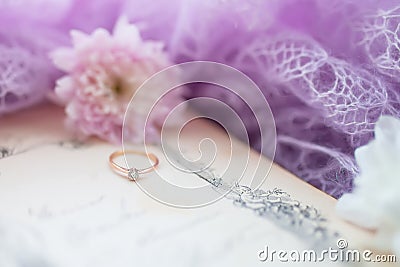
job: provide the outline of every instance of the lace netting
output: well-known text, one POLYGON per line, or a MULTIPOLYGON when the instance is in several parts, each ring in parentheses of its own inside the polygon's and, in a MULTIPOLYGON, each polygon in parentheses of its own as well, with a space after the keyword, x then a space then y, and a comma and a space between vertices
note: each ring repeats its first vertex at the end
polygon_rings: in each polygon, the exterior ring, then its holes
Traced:
POLYGON ((367 59, 368 66, 375 75, 380 75, 382 80, 388 84, 387 90, 388 98, 388 104, 384 113, 398 117, 400 116, 400 37, 400 6, 398 6, 393 8, 385 10, 380 10, 376 13, 368 16, 357 25, 358 32, 361 36, 358 44, 363 50, 367 59))
MULTIPOLYGON (((16 31, 12 33, 6 32, 0 32, 0 114, 14 111, 31 105, 43 100, 45 95, 53 85, 53 80, 55 76, 56 72, 51 65, 50 61, 47 57, 47 50, 55 44, 41 37, 36 40, 30 40, 29 32, 21 28, 15 27, 16 31)), ((48 34, 55 34, 51 31, 47 32, 43 29, 42 37, 48 34)))
POLYGON ((9 112, 13 111, 21 107, 33 104, 42 99, 43 95, 47 90, 46 82, 43 79, 40 74, 38 66, 42 65, 42 58, 36 58, 31 54, 25 50, 17 47, 7 47, 3 45, 0 45, 0 113, 9 112))
MULTIPOLYGON (((263 17, 269 17, 273 22, 268 30, 254 27, 252 31, 245 31, 240 26, 219 28, 218 39, 205 37, 213 35, 216 30, 213 26, 220 18, 222 11, 207 12, 207 18, 213 22, 201 24, 197 22, 202 8, 183 10, 180 15, 181 20, 173 39, 173 57, 179 62, 190 60, 212 59, 235 67, 246 73, 259 85, 267 99, 275 116, 278 135, 277 143, 276 161, 305 180, 337 198, 352 189, 352 181, 358 171, 354 158, 354 150, 372 139, 375 122, 383 114, 400 115, 400 88, 397 80, 392 78, 395 70, 398 78, 399 64, 399 8, 390 9, 376 13, 376 3, 368 0, 363 7, 357 1, 350 1, 345 4, 335 1, 329 7, 318 1, 281 1, 276 16, 266 11, 263 17), (360 28, 364 36, 361 42, 353 42, 353 38, 360 34, 360 28), (295 15, 286 15, 290 8, 297 11, 295 15), (306 16, 314 16, 314 20, 307 21, 306 16)), ((203 91, 194 93, 190 96, 205 95, 215 97, 229 103, 235 103, 234 97, 208 87, 203 91)), ((236 106, 243 116, 247 126, 257 126, 244 108, 236 106)), ((251 142, 254 147, 260 147, 260 141, 253 137, 251 142)), ((393 2, 388 2, 384 5, 393 7, 393 2)), ((249 133, 254 134, 255 130, 249 127, 249 133)), ((256 110, 262 107, 252 107, 256 110)))
POLYGON ((356 135, 371 132, 376 121, 383 111, 387 102, 387 93, 385 88, 380 81, 372 77, 370 73, 351 65, 346 62, 332 58, 330 58, 314 72, 310 72, 295 80, 290 87, 297 96, 305 102, 322 109, 328 125, 340 130, 350 135, 356 135))
POLYGON ((379 10, 377 14, 368 16, 359 26, 359 30, 362 34, 361 40, 359 45, 364 48, 367 56, 371 63, 375 66, 377 70, 398 80, 400 77, 400 5, 390 10, 379 10))

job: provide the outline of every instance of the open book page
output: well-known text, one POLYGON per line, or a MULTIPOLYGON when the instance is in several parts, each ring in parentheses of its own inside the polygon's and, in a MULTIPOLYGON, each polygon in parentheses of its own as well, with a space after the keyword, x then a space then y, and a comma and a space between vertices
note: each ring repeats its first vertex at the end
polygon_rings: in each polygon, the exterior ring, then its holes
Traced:
MULTIPOLYGON (((200 208, 182 209, 162 204, 145 193, 141 187, 151 188, 159 175, 174 183, 188 188, 210 182, 194 174, 176 170, 164 156, 162 148, 154 145, 149 149, 161 159, 158 171, 145 174, 137 184, 115 174, 108 166, 108 155, 122 147, 95 140, 89 140, 83 143, 75 141, 65 130, 63 124, 63 112, 60 108, 50 105, 7 116, 0 119, 0 222, 0 266, 27 266, 73 266, 262 266, 272 259, 261 260, 263 250, 307 250, 314 236, 299 232, 298 226, 280 225, 280 221, 268 215, 268 208, 259 209, 249 198, 249 194, 240 195, 240 185, 250 185, 249 178, 254 176, 259 157, 257 152, 251 151, 248 166, 237 186, 234 193, 229 193, 213 203, 200 208)), ((336 200, 314 188, 273 163, 269 175, 260 188, 265 192, 270 192, 271 196, 280 192, 289 193, 284 197, 315 208, 328 222, 324 225, 327 233, 338 233, 337 237, 344 238, 351 247, 367 248, 372 234, 341 221, 335 216, 334 209, 336 200), (282 190, 274 193, 274 189, 282 190)), ((206 121, 197 121, 182 136, 182 153, 187 153, 189 158, 199 154, 199 140, 207 136, 214 140, 217 148, 216 158, 211 167, 216 177, 225 170, 227 157, 231 156, 225 133, 206 121)), ((233 139, 236 153, 248 151, 248 147, 233 139)), ((341 266, 338 262, 326 260, 318 265, 341 266)), ((261 168, 270 166, 270 161, 263 156, 260 163, 261 168)), ((129 162, 135 162, 139 165, 149 163, 134 156, 129 162)), ((310 262, 298 262, 295 266, 310 266, 310 262)), ((200 149, 216 149, 205 143, 200 149)), ((273 266, 286 264, 275 259, 273 266)), ((234 165, 241 166, 240 162, 235 163, 234 154, 232 160, 234 165)), ((230 172, 241 174, 242 169, 230 172)))

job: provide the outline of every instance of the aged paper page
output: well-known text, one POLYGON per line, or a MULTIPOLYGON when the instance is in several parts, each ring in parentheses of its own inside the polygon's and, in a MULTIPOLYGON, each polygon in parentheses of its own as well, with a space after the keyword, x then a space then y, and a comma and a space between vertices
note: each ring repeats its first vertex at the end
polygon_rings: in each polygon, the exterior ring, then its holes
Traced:
MULTIPOLYGON (((94 140, 83 143, 78 142, 64 130, 62 109, 50 105, 0 118, 0 145, 3 157, 0 162, 0 262, 17 262, 18 266, 28 262, 30 266, 241 266, 262 266, 270 263, 259 261, 259 252, 267 247, 275 249, 300 250, 309 248, 309 242, 301 235, 280 226, 277 222, 256 214, 253 210, 234 205, 232 199, 225 198, 204 207, 192 209, 179 209, 162 204, 148 196, 134 183, 113 173, 108 164, 108 155, 121 147, 94 140)), ((274 164, 267 179, 261 188, 268 191, 277 188, 289 193, 292 198, 317 208, 328 221, 327 226, 332 231, 339 231, 352 247, 366 248, 372 234, 350 225, 338 219, 333 212, 336 200, 311 186, 274 164)), ((205 121, 198 121, 183 135, 182 148, 189 153, 197 150, 199 136, 210 135, 220 147, 213 167, 216 173, 224 168, 223 157, 229 157, 224 132, 205 121)), ((164 158, 160 147, 154 145, 150 150, 161 158, 158 171, 175 183, 190 187, 206 182, 196 176, 176 171, 164 158)), ((246 178, 252 176, 258 159, 258 153, 252 150, 248 168, 241 183, 246 184, 246 178)), ((158 175, 154 172, 143 176, 143 184, 158 175)), ((248 149, 238 141, 234 141, 238 151, 248 149)), ((269 160, 263 157, 260 166, 269 166, 269 160)), ((323 262, 318 265, 339 266, 338 263, 323 262)), ((134 158, 138 165, 147 163, 138 158, 134 158)), ((295 266, 311 266, 308 261, 295 266)), ((274 262, 272 266, 279 266, 282 262, 274 262)))

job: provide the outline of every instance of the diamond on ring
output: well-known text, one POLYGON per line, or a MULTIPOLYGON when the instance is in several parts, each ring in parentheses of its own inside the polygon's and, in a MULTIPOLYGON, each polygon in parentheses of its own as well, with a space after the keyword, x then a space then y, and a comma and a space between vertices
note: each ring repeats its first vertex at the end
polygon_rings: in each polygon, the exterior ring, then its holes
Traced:
POLYGON ((139 176, 139 173, 137 169, 135 168, 131 168, 129 171, 128 176, 131 181, 135 181, 139 176))

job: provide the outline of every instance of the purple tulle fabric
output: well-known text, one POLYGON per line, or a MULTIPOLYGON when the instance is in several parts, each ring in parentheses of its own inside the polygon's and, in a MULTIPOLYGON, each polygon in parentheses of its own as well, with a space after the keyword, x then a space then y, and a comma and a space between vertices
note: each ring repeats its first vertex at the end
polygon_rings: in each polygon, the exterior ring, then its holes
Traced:
MULTIPOLYGON (((88 31, 100 26, 110 28, 119 14, 126 14, 141 30, 144 38, 164 41, 172 60, 177 63, 194 60, 212 60, 230 65, 244 72, 259 85, 270 105, 276 120, 278 140, 275 160, 280 164, 300 177, 335 197, 351 190, 353 178, 358 170, 354 160, 354 149, 371 140, 373 127, 379 116, 386 113, 400 118, 400 4, 398 0, 346 0, 165 0, 149 1, 145 0, 91 1, 66 0, 60 1, 42 0, 38 5, 26 0, 18 0, 21 6, 15 5, 13 1, 3 1, 0 11, 2 26, 0 32, 0 115, 40 101, 52 86, 54 79, 58 74, 48 60, 47 52, 54 47, 67 42, 67 32, 71 27, 88 31)), ((249 133, 252 146, 260 149, 261 142, 258 127, 249 109, 233 95, 220 88, 212 86, 203 86, 203 88, 189 91, 187 97, 212 96, 232 105, 241 115, 249 133)), ((256 111, 264 107, 251 107, 256 111)))
MULTIPOLYGON (((278 141, 275 161, 305 180, 335 197, 351 190, 353 178, 358 170, 354 160, 354 149, 371 140, 373 127, 379 116, 385 113, 400 117, 400 5, 399 1, 317 0, 241 1, 237 0, 223 1, 208 0, 204 1, 175 1, 167 1, 171 7, 168 14, 172 19, 151 20, 162 16, 158 7, 147 7, 146 14, 142 16, 140 9, 128 8, 132 20, 143 24, 143 31, 148 38, 164 39, 174 61, 179 62, 194 60, 212 60, 233 66, 249 75, 260 87, 267 99, 275 116, 278 135, 278 141)), ((260 149, 260 140, 258 127, 251 113, 235 96, 220 88, 213 86, 203 86, 202 90, 192 90, 188 96, 211 96, 230 104, 240 113, 249 132, 252 145, 260 149)), ((204 107, 203 112, 212 113, 209 107, 204 107)), ((256 112, 263 107, 251 106, 256 112)))

